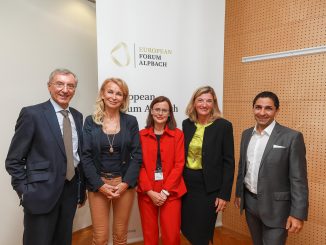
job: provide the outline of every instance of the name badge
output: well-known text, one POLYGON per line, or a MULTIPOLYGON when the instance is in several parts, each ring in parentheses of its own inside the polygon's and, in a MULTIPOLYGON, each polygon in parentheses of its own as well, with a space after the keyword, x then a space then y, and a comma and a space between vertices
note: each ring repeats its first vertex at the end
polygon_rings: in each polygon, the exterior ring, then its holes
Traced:
POLYGON ((159 170, 155 170, 154 175, 154 180, 156 181, 163 180, 163 173, 161 169, 157 169, 159 170))

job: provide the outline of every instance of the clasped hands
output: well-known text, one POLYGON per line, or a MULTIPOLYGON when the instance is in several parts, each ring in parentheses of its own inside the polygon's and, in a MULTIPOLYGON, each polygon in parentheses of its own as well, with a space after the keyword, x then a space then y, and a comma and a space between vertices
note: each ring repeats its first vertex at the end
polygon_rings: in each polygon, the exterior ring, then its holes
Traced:
POLYGON ((151 190, 146 192, 147 194, 151 199, 155 206, 162 206, 165 202, 167 200, 167 196, 161 191, 162 192, 158 192, 151 190))
POLYGON ((99 191, 109 199, 112 199, 119 198, 124 191, 128 188, 128 184, 124 182, 122 182, 115 186, 114 186, 107 184, 106 183, 102 185, 99 189, 99 191))

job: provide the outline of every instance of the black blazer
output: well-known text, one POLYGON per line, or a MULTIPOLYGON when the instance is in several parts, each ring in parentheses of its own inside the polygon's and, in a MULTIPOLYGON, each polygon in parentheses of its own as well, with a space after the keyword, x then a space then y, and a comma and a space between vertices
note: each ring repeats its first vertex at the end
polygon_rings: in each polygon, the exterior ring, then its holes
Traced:
MULTIPOLYGON (((202 150, 202 157, 203 171, 206 190, 208 192, 212 192, 217 191, 218 193, 217 197, 227 201, 231 200, 230 199, 234 174, 234 150, 233 131, 232 124, 228 121, 222 118, 215 120, 212 124, 205 128, 202 150)), ((189 145, 196 130, 195 124, 189 118, 183 121, 182 127, 185 137, 185 144, 186 156, 187 158, 189 145)))
MULTIPOLYGON (((142 156, 140 144, 138 123, 136 117, 124 113, 120 113, 120 130, 122 137, 121 149, 122 155, 121 170, 122 168, 122 181, 128 184, 132 188, 136 186, 141 164, 142 160, 142 156)), ((97 124, 93 121, 92 116, 88 116, 85 121, 83 132, 84 142, 83 147, 82 160, 84 172, 87 180, 87 188, 91 191, 97 191, 104 183, 100 176, 100 152, 101 148, 100 143, 100 138, 102 126, 97 124)))
MULTIPOLYGON (((50 212, 57 202, 64 187, 66 171, 66 158, 64 144, 61 131, 55 111, 50 101, 48 101, 37 105, 26 107, 22 109, 16 123, 15 132, 8 153, 5 164, 8 172, 12 178, 12 185, 21 199, 25 211, 34 214, 42 214, 50 212)), ((81 157, 82 132, 82 125, 83 117, 81 113, 70 107, 69 109, 74 119, 76 125, 79 141, 79 153, 81 157)), ((78 202, 83 203, 85 196, 85 186, 83 180, 83 175, 80 171, 77 175, 78 179, 78 202)))

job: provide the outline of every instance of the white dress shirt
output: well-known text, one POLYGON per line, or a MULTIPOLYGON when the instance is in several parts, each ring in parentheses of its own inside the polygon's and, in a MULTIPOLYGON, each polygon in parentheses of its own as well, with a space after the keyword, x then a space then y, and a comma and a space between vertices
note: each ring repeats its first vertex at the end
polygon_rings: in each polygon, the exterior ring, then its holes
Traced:
POLYGON ((246 188, 251 192, 257 194, 257 189, 258 175, 261 162, 263 154, 270 136, 274 128, 276 123, 274 119, 274 121, 260 133, 257 131, 256 126, 252 132, 252 136, 249 143, 247 151, 247 156, 246 173, 244 181, 246 188))
MULTIPOLYGON (((75 122, 73 117, 70 111, 69 110, 69 106, 66 110, 69 112, 68 115, 69 118, 71 123, 72 131, 72 136, 73 150, 74 166, 77 167, 80 161, 80 158, 78 152, 78 135, 75 122)), ((54 108, 59 124, 61 131, 62 137, 63 135, 63 119, 64 117, 60 111, 64 110, 61 106, 56 103, 51 97, 50 100, 50 101, 54 108)))

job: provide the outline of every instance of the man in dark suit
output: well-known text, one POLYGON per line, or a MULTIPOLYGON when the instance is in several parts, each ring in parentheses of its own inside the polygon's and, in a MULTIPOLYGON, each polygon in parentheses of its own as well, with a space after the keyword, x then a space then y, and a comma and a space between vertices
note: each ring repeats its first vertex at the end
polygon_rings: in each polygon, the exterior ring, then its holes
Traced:
POLYGON ((285 244, 288 232, 297 233, 302 229, 304 220, 307 220, 308 210, 308 195, 307 172, 304 141, 301 133, 278 124, 275 120, 275 118, 279 110, 279 101, 277 96, 271 92, 266 91, 258 94, 253 101, 253 111, 256 122, 256 126, 243 131, 240 148, 240 156, 236 190, 236 194, 235 205, 239 208, 241 213, 245 209, 247 223, 249 228, 254 245, 280 245, 285 244))
POLYGON ((68 105, 74 95, 78 80, 75 74, 66 69, 56 69, 49 75, 48 88, 51 98, 44 103, 22 108, 16 124, 15 131, 6 160, 6 168, 12 179, 12 185, 19 197, 24 208, 24 228, 23 245, 66 245, 71 244, 73 218, 78 204, 83 204, 85 199, 85 190, 82 171, 79 165, 82 140, 82 114, 68 105))

